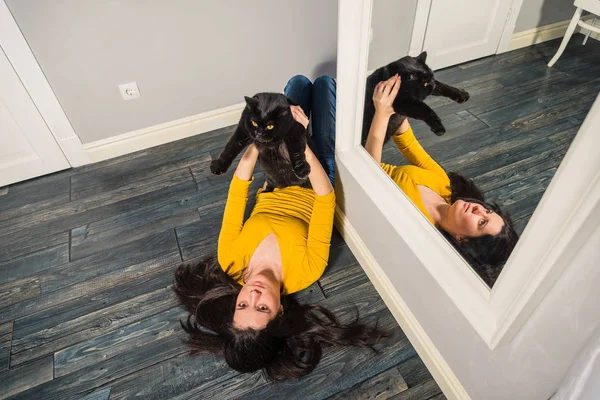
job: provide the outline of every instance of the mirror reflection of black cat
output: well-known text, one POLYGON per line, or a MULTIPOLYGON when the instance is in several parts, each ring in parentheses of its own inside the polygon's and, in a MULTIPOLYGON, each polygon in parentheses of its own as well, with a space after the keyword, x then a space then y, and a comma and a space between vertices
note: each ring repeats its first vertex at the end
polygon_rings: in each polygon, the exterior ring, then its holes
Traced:
POLYGON ((385 142, 387 142, 401 124, 405 117, 423 120, 437 136, 442 136, 446 131, 439 117, 423 100, 430 95, 447 97, 459 103, 466 102, 469 98, 468 92, 451 86, 435 80, 433 72, 426 64, 427 52, 422 52, 418 57, 406 56, 374 71, 367 79, 365 95, 365 106, 363 120, 362 143, 366 141, 375 110, 372 98, 374 89, 379 82, 384 81, 398 74, 402 80, 400 90, 393 104, 395 114, 391 117, 387 128, 385 142))
POLYGON ((246 105, 236 130, 217 159, 212 161, 210 167, 211 172, 218 175, 226 172, 237 155, 250 143, 254 143, 259 153, 259 161, 268 183, 267 190, 302 184, 306 183, 310 169, 304 154, 308 138, 307 130, 299 123, 294 120, 289 105, 297 105, 292 100, 279 93, 259 93, 251 98, 245 96, 246 105))

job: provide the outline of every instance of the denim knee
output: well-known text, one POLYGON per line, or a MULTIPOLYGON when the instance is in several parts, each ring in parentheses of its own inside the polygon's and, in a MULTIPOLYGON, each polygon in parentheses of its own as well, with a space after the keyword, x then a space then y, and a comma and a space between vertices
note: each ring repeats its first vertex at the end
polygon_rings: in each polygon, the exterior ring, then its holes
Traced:
POLYGON ((314 81, 313 86, 317 88, 322 87, 335 87, 336 84, 335 79, 330 76, 324 75, 319 77, 314 81))
POLYGON ((306 76, 302 75, 297 75, 289 79, 288 83, 286 84, 286 88, 293 85, 294 86, 298 85, 299 86, 304 86, 309 85, 312 83, 311 82, 306 76))

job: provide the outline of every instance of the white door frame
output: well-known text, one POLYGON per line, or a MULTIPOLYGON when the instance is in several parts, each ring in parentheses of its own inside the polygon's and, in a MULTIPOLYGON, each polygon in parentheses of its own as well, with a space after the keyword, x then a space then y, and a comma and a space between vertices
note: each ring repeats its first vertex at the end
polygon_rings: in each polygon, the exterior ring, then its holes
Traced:
POLYGON ((90 163, 89 158, 78 135, 76 134, 45 76, 34 56, 4 0, 0 0, 0 45, 30 96, 38 110, 71 166, 75 167, 90 163))
MULTIPOLYGON (((600 213, 594 212, 600 205, 600 138, 593 126, 600 126, 600 96, 595 102, 523 233, 504 270, 491 291, 379 167, 360 144, 362 125, 362 112, 367 69, 371 0, 344 0, 339 2, 340 18, 351 16, 352 21, 340 21, 338 37, 338 86, 336 128, 336 158, 360 185, 405 242, 491 350, 510 342, 523 326, 532 312, 569 264, 570 259, 588 239, 591 229, 600 224, 600 213)), ((387 297, 402 299, 400 293, 386 293, 387 297)))
MULTIPOLYGON (((428 21, 432 0, 418 0, 409 51, 409 55, 415 56, 424 50, 423 46, 426 34, 428 21)), ((523 1, 524 0, 512 0, 512 3, 507 20, 506 20, 502 35, 495 54, 510 51, 510 44, 516 23, 523 1)))
POLYGON ((515 27, 523 2, 523 0, 513 0, 512 3, 507 20, 505 24, 503 32, 496 53, 497 54, 509 51, 511 50, 511 42, 515 27))
POLYGON ((432 0, 417 0, 417 3, 410 45, 409 50, 409 55, 415 57, 423 51, 423 47, 426 34, 428 19, 432 0))

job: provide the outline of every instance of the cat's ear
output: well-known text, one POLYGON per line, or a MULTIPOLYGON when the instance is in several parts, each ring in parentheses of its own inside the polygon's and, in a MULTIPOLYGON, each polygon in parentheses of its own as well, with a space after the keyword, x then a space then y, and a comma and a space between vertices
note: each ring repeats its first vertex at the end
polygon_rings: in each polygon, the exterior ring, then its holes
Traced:
POLYGON ((387 66, 386 66, 382 68, 382 72, 380 76, 386 79, 381 79, 384 80, 391 78, 399 69, 400 68, 391 68, 387 66))
POLYGON ((424 65, 426 61, 427 56, 427 52, 425 51, 423 51, 420 55, 416 57, 416 60, 420 63, 424 65))
POLYGON ((254 108, 258 105, 258 101, 257 99, 245 96, 244 97, 246 102, 249 107, 250 108, 254 108))

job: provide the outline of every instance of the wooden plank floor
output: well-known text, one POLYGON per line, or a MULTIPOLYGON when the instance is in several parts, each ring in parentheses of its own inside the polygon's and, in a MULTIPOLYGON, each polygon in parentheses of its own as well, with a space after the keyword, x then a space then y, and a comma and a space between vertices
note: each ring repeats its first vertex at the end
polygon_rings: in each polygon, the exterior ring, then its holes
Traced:
MULTIPOLYGON (((300 301, 323 304, 348 321, 358 309, 362 320, 389 329, 392 335, 376 346, 380 353, 359 349, 328 349, 322 363, 311 375, 299 381, 272 386, 259 374, 239 374, 229 369, 221 358, 211 356, 189 357, 178 322, 185 314, 179 309, 170 288, 176 266, 215 253, 221 218, 233 169, 224 177, 211 176, 207 165, 218 154, 233 131, 230 127, 115 159, 9 186, 0 199, 0 398, 35 399, 142 399, 259 398, 328 398, 334 396, 361 398, 368 394, 386 397, 401 394, 409 399, 443 395, 338 233, 333 236, 331 263, 321 280, 297 295, 300 301)), ((259 172, 252 191, 262 183, 259 172)))
MULTIPOLYGON (((0 243, 2 250, 0 272, 0 398, 55 399, 142 399, 255 398, 278 398, 284 395, 293 398, 361 397, 365 393, 439 396, 441 392, 338 233, 333 236, 331 262, 323 279, 297 295, 300 301, 323 304, 348 321, 357 308, 364 323, 379 323, 393 335, 376 346, 380 353, 356 349, 341 351, 330 349, 316 371, 303 380, 274 386, 267 383, 260 373, 241 375, 229 369, 221 358, 209 356, 189 357, 178 322, 185 314, 178 307, 170 288, 175 268, 183 261, 192 261, 215 252, 228 187, 233 170, 221 177, 211 176, 207 168, 212 158, 218 154, 233 131, 231 127, 108 161, 59 173, 10 186, 0 198, 0 243)), ((259 187, 262 175, 259 171, 252 191, 259 187)))
MULTIPOLYGON (((226 128, 137 153, 20 183, 0 191, 0 398, 31 399, 227 399, 240 398, 362 399, 366 398, 435 399, 445 398, 338 233, 334 232, 330 264, 321 280, 297 295, 300 301, 324 304, 347 321, 358 309, 362 321, 390 328, 392 335, 377 345, 378 353, 360 349, 328 350, 315 372, 298 381, 270 386, 260 374, 237 374, 216 356, 189 357, 177 319, 184 317, 170 290, 174 270, 181 261, 192 261, 215 252, 219 227, 231 173, 217 178, 208 172, 209 161, 218 154, 234 129, 226 128)), ((527 219, 532 197, 542 194, 558 163, 583 118, 598 87, 598 43, 592 40, 585 48, 572 44, 552 71, 543 67, 558 45, 556 41, 440 71, 439 80, 469 88, 473 100, 461 106, 437 98, 435 106, 449 129, 445 137, 437 138, 415 124, 425 146, 448 167, 461 166, 498 197, 513 201, 515 213, 527 219), (484 164, 496 170, 477 173, 484 164)), ((262 181, 258 173, 253 191, 262 181)), ((395 157, 388 147, 386 157, 395 157)))

